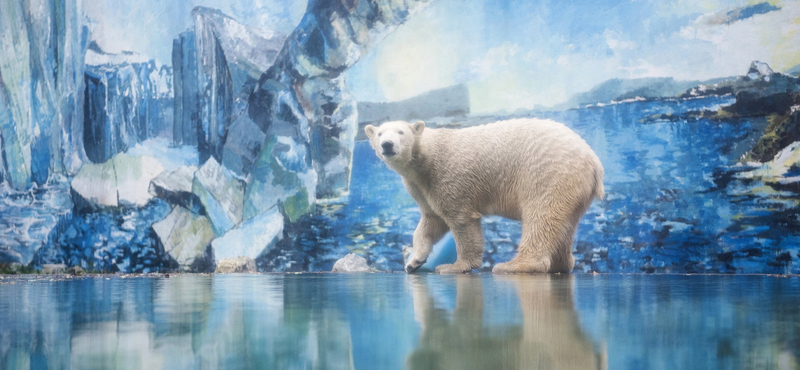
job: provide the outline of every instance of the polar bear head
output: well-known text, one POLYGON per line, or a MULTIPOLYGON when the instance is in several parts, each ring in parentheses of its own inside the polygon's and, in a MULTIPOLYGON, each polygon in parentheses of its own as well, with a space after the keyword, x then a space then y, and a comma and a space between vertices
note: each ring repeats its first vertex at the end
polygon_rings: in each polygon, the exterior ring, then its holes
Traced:
POLYGON ((412 124, 402 121, 394 121, 382 124, 380 127, 369 125, 365 127, 365 131, 373 148, 380 159, 386 163, 389 167, 395 170, 400 170, 410 163, 420 140, 421 135, 425 128, 424 122, 420 121, 412 124))

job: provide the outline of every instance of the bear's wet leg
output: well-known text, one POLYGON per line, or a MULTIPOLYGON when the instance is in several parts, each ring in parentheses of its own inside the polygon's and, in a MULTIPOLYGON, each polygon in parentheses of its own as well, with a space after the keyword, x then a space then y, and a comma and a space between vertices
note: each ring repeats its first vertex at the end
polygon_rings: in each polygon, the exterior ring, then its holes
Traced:
POLYGON ((567 210, 560 210, 556 207, 552 207, 550 211, 541 211, 524 218, 522 228, 522 238, 516 256, 508 262, 495 265, 492 273, 537 273, 558 272, 569 273, 574 265, 574 258, 572 254, 572 243, 578 221, 585 208, 582 204, 580 207, 563 207, 567 210))
POLYGON ((511 260, 507 262, 496 264, 491 271, 496 274, 536 273, 546 273, 549 271, 552 264, 551 257, 547 255, 537 255, 532 257, 528 257, 517 252, 519 253, 511 260))
POLYGON ((569 214, 567 221, 564 225, 559 244, 551 254, 552 264, 550 268, 550 272, 570 273, 573 269, 575 265, 575 260, 572 251, 573 243, 577 228, 580 220, 592 202, 594 194, 593 190, 587 192, 583 202, 578 202, 573 208, 569 214))
POLYGON ((457 258, 456 263, 440 265, 435 268, 435 273, 468 273, 475 269, 480 267, 482 259, 484 247, 484 240, 482 230, 480 217, 476 218, 464 219, 448 223, 453 234, 456 244, 457 258))
POLYGON ((433 245, 437 242, 446 234, 449 229, 446 223, 438 216, 434 214, 422 214, 420 221, 413 235, 413 253, 409 257, 405 267, 406 272, 414 272, 425 263, 432 249, 433 245))
POLYGON ((511 260, 507 262, 498 264, 493 267, 493 273, 545 273, 551 270, 551 266, 553 262, 551 257, 555 252, 560 244, 561 235, 563 234, 562 228, 558 221, 551 216, 547 215, 539 215, 537 216, 524 218, 522 224, 522 237, 517 251, 517 255, 511 260))
POLYGON ((549 272, 558 273, 570 273, 574 267, 575 263, 574 257, 572 254, 572 247, 575 228, 572 228, 572 232, 565 236, 559 247, 551 256, 551 266, 549 272))

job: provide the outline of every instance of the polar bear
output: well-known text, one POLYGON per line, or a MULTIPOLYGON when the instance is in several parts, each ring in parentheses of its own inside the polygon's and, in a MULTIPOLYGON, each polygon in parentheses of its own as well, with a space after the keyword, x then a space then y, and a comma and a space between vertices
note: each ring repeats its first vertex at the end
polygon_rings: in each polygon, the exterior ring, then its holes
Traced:
POLYGON ((419 206, 421 217, 413 236, 413 251, 404 267, 407 272, 413 272, 425 263, 433 245, 451 230, 456 243, 457 259, 455 263, 436 266, 436 273, 466 273, 481 266, 484 247, 481 219, 485 215, 497 215, 522 222, 522 236, 516 255, 512 260, 494 266, 493 273, 525 273, 570 272, 575 264, 571 251, 573 239, 579 220, 595 198, 602 199, 604 195, 603 180, 604 171, 600 160, 584 140, 563 124, 549 120, 531 119, 515 119, 461 129, 428 129, 422 120, 412 124, 402 121, 387 122, 378 127, 367 125, 364 130, 379 158, 391 169, 400 175, 407 190, 419 206))

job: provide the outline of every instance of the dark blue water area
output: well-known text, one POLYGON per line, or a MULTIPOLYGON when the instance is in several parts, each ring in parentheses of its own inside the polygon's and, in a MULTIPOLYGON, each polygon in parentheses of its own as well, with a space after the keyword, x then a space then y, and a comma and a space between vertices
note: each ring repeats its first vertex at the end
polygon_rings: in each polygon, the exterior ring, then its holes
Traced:
POLYGON ((759 182, 750 182, 736 178, 736 164, 762 134, 766 122, 764 118, 712 120, 686 114, 698 111, 716 111, 722 106, 733 103, 732 97, 707 99, 639 102, 555 113, 546 116, 566 123, 583 137, 597 153, 605 167, 607 200, 595 203, 582 221, 578 232, 576 247, 577 270, 607 272, 685 272, 798 273, 797 221, 796 193, 778 191, 759 182), (678 118, 653 119, 667 115, 678 118))
POLYGON ((800 367, 800 278, 757 275, 596 275, 588 274, 527 276, 453 275, 358 274, 174 275, 170 278, 110 276, 67 278, 5 276, 0 281, 0 369, 178 369, 201 368, 258 369, 730 369, 795 369, 800 367))
MULTIPOLYGON (((699 99, 634 102, 532 115, 562 121, 584 138, 598 155, 605 168, 606 200, 595 202, 581 221, 573 251, 576 258, 575 272, 653 272, 800 273, 798 258, 798 194, 790 191, 778 191, 757 181, 743 180, 736 177, 738 161, 760 137, 766 124, 765 118, 708 119, 690 112, 715 111, 736 101, 732 96, 699 99)), ((401 178, 382 164, 366 141, 358 141, 355 146, 350 195, 347 203, 320 207, 317 214, 298 227, 290 246, 265 267, 277 271, 303 270, 329 270, 338 257, 352 251, 362 255, 377 269, 398 271, 402 269, 402 246, 410 244, 419 216, 417 206, 402 186, 401 178)), ((486 244, 482 271, 489 271, 494 264, 512 259, 521 234, 520 223, 496 217, 486 217, 483 222, 486 244)))
POLYGON ((357 253, 367 258, 370 265, 384 271, 399 271, 403 270, 402 255, 402 246, 411 244, 413 232, 419 220, 419 212, 416 204, 402 185, 401 177, 386 167, 376 156, 368 142, 362 141, 356 143, 353 156, 353 170, 351 174, 350 193, 345 202, 318 205, 316 213, 289 227, 288 233, 290 237, 285 242, 282 250, 268 256, 267 261, 259 267, 272 271, 330 271, 336 260, 351 252, 357 253))
POLYGON ((64 217, 49 236, 45 244, 38 252, 33 262, 40 266, 47 263, 63 263, 69 266, 79 266, 90 271, 113 273, 118 272, 142 272, 171 271, 176 267, 155 240, 151 231, 152 224, 165 218, 171 210, 170 204, 160 199, 155 198, 140 209, 125 209, 118 212, 99 212, 75 215, 71 213, 64 217))

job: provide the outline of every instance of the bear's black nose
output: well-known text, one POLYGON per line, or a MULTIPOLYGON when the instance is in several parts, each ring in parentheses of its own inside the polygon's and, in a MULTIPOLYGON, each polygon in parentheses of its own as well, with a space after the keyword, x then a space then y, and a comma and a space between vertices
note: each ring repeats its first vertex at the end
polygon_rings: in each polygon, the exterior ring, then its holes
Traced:
POLYGON ((383 148, 384 152, 392 152, 393 148, 393 143, 390 141, 386 141, 381 144, 382 148, 383 148))

